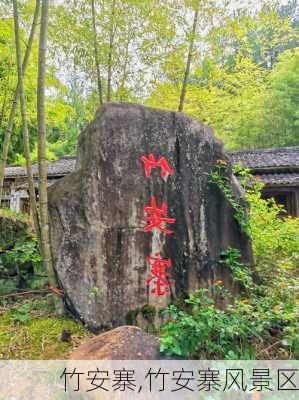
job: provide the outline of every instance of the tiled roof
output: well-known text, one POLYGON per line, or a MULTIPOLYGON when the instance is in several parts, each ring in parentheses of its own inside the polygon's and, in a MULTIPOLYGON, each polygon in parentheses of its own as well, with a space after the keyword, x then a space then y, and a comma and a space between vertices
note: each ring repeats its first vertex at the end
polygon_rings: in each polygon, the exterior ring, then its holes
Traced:
MULTIPOLYGON (((233 164, 240 164, 247 168, 251 169, 253 173, 267 184, 270 185, 299 185, 299 146, 294 147, 278 148, 255 150, 250 150, 230 152, 229 156, 233 164)), ((76 157, 65 156, 48 164, 48 176, 64 176, 71 172, 75 169, 76 157)), ((26 169, 22 167, 7 167, 5 170, 5 178, 26 177, 26 169)), ((33 174, 38 177, 37 165, 33 165, 33 174)))
MULTIPOLYGON (((48 163, 48 176, 62 176, 66 175, 71 172, 75 169, 76 157, 66 156, 54 161, 48 163)), ((8 178, 13 177, 26 177, 26 168, 20 167, 6 167, 5 170, 5 177, 8 178)), ((38 176, 38 168, 36 164, 32 166, 34 176, 38 176)))
POLYGON ((299 186, 299 172, 296 172, 292 173, 280 173, 270 174, 272 173, 264 174, 259 174, 255 176, 257 177, 263 181, 266 185, 277 186, 279 185, 282 186, 286 185, 291 186, 299 186))
POLYGON ((299 146, 295 146, 293 147, 277 148, 265 149, 253 150, 249 150, 230 152, 229 155, 233 163, 235 164, 239 163, 245 167, 251 169, 257 170, 270 168, 274 170, 284 168, 288 168, 292 169, 295 168, 299 169, 299 146))
POLYGON ((229 156, 233 164, 241 164, 242 166, 251 170, 253 174, 263 181, 267 185, 275 186, 280 185, 299 186, 299 146, 293 146, 295 147, 276 148, 268 149, 252 150, 238 151, 229 153, 229 156))
POLYGON ((16 167, 10 166, 12 167, 6 167, 5 170, 5 177, 13 177, 22 176, 26 176, 26 172, 25 168, 21 167, 16 167))

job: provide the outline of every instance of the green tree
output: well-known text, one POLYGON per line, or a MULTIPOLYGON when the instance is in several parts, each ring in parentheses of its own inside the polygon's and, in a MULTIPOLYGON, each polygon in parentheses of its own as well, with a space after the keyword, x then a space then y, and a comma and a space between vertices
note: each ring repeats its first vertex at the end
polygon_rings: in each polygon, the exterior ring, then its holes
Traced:
POLYGON ((252 62, 261 66, 267 69, 271 69, 277 60, 277 56, 286 49, 298 46, 299 35, 292 23, 292 19, 287 15, 281 15, 277 2, 272 3, 266 2, 258 12, 257 14, 250 14, 249 10, 244 10, 233 17, 228 16, 218 25, 209 31, 208 38, 208 42, 213 59, 222 66, 233 69, 238 57, 250 58, 252 62))
MULTIPOLYGON (((223 140, 227 148, 253 147, 252 141, 254 140, 257 128, 252 121, 255 112, 259 112, 256 107, 257 102, 263 95, 266 88, 265 81, 265 71, 248 59, 240 58, 236 61, 234 71, 226 70, 215 63, 212 59, 206 58, 201 65, 196 68, 188 87, 184 111, 202 122, 214 128, 216 135, 223 140)), ((162 108, 174 109, 175 100, 179 95, 179 88, 176 86, 167 82, 159 85, 148 100, 148 104, 156 107, 159 103, 162 108)))
MULTIPOLYGON (((283 62, 283 54, 298 43, 298 32, 289 13, 281 15, 281 10, 277 3, 268 2, 255 12, 250 12, 247 8, 231 14, 225 13, 221 10, 210 7, 210 14, 220 19, 215 26, 207 24, 207 31, 199 36, 195 44, 196 54, 193 63, 193 67, 188 73, 188 89, 184 97, 184 111, 215 129, 216 135, 223 140, 226 147, 230 149, 264 147, 291 145, 298 144, 296 90, 296 62, 288 51, 283 62), (290 64, 283 68, 281 64, 288 58, 290 64), (198 47, 205 49, 199 53, 198 47)), ((169 54, 163 67, 164 79, 159 80, 146 102, 150 105, 175 110, 176 99, 180 97, 180 80, 182 75, 184 46, 177 47, 173 54, 169 54)))
MULTIPOLYGON (((16 115, 17 107, 20 95, 20 82, 18 81, 16 88, 14 92, 10 114, 8 119, 7 126, 4 133, 4 138, 2 148, 2 152, 0 162, 0 199, 2 196, 3 184, 5 167, 7 162, 8 153, 14 121, 16 115)), ((37 0, 30 33, 29 35, 28 44, 25 53, 23 62, 21 68, 22 74, 25 74, 26 69, 28 64, 29 58, 31 52, 33 41, 39 13, 39 0, 37 0)))
MULTIPOLYGON (((24 91, 23 76, 21 53, 20 39, 19 28, 19 22, 18 5, 17 0, 13 0, 14 28, 15 26, 15 37, 16 57, 17 61, 18 81, 18 91, 20 100, 20 104, 22 124, 23 135, 26 164, 28 187, 29 189, 30 207, 34 223, 35 232, 38 239, 39 244, 41 249, 41 244, 40 227, 37 206, 34 183, 30 153, 30 146, 28 130, 27 119, 26 103, 24 91)), ((37 8, 39 11, 39 5, 37 2, 37 8)))
POLYGON ((273 70, 268 77, 268 89, 257 106, 261 108, 260 117, 258 117, 258 110, 257 108, 254 121, 257 127, 254 131, 259 132, 255 136, 255 146, 286 146, 299 145, 299 49, 293 50, 288 50, 279 56, 278 61, 273 70))

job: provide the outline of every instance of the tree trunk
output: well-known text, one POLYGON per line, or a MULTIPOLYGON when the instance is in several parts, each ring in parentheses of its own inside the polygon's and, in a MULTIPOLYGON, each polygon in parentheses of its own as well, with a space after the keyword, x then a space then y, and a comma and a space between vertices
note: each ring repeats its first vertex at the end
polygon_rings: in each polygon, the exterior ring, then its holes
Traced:
POLYGON ((0 123, 0 132, 1 130, 4 119, 5 112, 7 100, 8 89, 7 85, 5 88, 4 97, 1 110, 0 123))
POLYGON ((107 80, 107 102, 111 102, 111 97, 112 71, 112 58, 114 42, 114 33, 115 35, 114 24, 115 12, 116 0, 113 0, 111 13, 111 17, 109 33, 109 48, 108 59, 107 80))
MULTIPOLYGON (((47 183, 47 172, 46 149, 46 133, 45 110, 45 83, 46 61, 47 39, 49 4, 49 0, 42 0, 40 32, 38 62, 38 74, 37 97, 37 113, 38 135, 38 159, 39 181, 39 194, 40 216, 42 255, 43 263, 48 275, 49 285, 53 288, 57 288, 57 281, 55 272, 53 266, 51 254, 49 232, 48 206, 47 183)), ((56 310, 58 313, 62 312, 62 302, 60 298, 55 295, 54 298, 56 310)))
POLYGON ((100 104, 101 106, 103 103, 103 98, 102 89, 101 76, 99 58, 97 41, 96 20, 95 4, 95 0, 91 0, 92 16, 93 29, 94 43, 94 53, 96 69, 97 79, 98 93, 100 104))
POLYGON ((180 101, 178 109, 179 113, 183 111, 186 93, 189 78, 190 72, 191 62, 192 64, 193 51, 195 36, 197 27, 199 10, 199 3, 194 13, 193 23, 190 41, 188 55, 186 65, 183 82, 182 88, 180 96, 180 101))
POLYGON ((24 145, 24 150, 26 161, 27 176, 29 192, 30 205, 31 213, 33 218, 34 226, 39 245, 41 250, 40 230, 39 219, 37 208, 36 198, 35 193, 34 182, 32 170, 32 166, 30 154, 30 144, 28 130, 26 111, 26 102, 24 93, 23 76, 22 66, 21 51, 19 31, 19 24, 18 9, 17 0, 13 0, 14 27, 15 31, 16 61, 17 60, 18 83, 19 91, 21 114, 24 145))
POLYGON ((130 39, 128 39, 126 44, 125 55, 125 60, 124 64, 122 77, 119 89, 120 94, 119 101, 122 102, 123 100, 123 93, 125 86, 127 75, 127 70, 129 59, 129 51, 130 39))
MULTIPOLYGON (((16 113, 17 106, 19 98, 19 81, 18 83, 13 98, 11 110, 9 116, 7 127, 4 134, 4 138, 2 152, 2 158, 0 161, 0 199, 2 198, 3 186, 5 170, 6 162, 7 162, 8 152, 13 125, 16 113)), ((36 4, 35 9, 33 20, 29 37, 27 47, 26 49, 22 66, 22 71, 24 75, 28 63, 34 37, 36 28, 37 26, 40 7, 40 0, 36 0, 36 4)))

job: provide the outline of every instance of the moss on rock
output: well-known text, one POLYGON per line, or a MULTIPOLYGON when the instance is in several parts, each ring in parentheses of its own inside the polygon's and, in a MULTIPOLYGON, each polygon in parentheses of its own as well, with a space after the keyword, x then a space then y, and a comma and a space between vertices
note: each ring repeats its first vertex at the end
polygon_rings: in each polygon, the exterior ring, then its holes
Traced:
POLYGON ((139 313, 140 310, 137 308, 138 309, 130 310, 126 315, 126 321, 127 325, 137 325, 137 317, 139 313))

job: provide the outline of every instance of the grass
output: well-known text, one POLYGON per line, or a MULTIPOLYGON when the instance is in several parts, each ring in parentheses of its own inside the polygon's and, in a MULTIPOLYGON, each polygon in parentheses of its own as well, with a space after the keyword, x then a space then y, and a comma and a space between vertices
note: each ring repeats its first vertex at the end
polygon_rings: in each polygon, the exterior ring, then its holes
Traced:
POLYGON ((8 218, 11 219, 16 222, 17 221, 19 221, 27 224, 30 225, 32 224, 30 217, 26 214, 22 213, 18 213, 8 208, 0 208, 0 217, 4 218, 8 218))
POLYGON ((91 335, 82 325, 68 317, 55 316, 51 306, 49 296, 45 297, 37 297, 8 304, 2 304, 0 311, 0 359, 48 359, 65 359, 74 347, 76 347, 82 340, 91 335), (71 337, 70 341, 65 342, 61 340, 61 335, 64 330, 70 331, 71 337))

